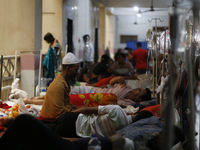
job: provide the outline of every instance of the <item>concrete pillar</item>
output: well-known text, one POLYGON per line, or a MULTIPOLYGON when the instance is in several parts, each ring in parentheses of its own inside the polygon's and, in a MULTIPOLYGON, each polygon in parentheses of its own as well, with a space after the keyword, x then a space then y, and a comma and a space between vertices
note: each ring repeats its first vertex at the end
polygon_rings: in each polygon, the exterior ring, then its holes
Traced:
POLYGON ((104 54, 105 46, 105 7, 103 5, 99 4, 99 56, 100 56, 104 54))
POLYGON ((38 82, 39 63, 39 53, 42 48, 42 1, 40 0, 32 0, 30 1, 34 1, 34 6, 33 4, 32 9, 34 9, 34 15, 28 17, 31 17, 33 20, 32 24, 29 25, 32 26, 34 33, 32 37, 34 45, 33 50, 34 51, 30 53, 24 52, 26 53, 21 53, 21 89, 26 91, 27 92, 28 92, 31 97, 35 96, 35 88, 38 82))

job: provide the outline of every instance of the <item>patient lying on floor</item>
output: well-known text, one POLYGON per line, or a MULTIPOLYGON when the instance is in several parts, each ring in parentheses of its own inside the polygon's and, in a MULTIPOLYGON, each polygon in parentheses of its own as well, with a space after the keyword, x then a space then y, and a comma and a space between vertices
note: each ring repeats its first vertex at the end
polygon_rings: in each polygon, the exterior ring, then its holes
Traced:
MULTIPOLYGON (((90 139, 79 139, 78 141, 74 141, 73 143, 67 140, 64 140, 41 123, 34 118, 29 115, 21 115, 15 119, 8 129, 1 138, 0 141, 1 149, 23 149, 21 148, 27 149, 31 148, 32 149, 59 149, 57 148, 64 149, 73 149, 78 150, 79 148, 83 149, 87 149, 87 144, 89 140, 90 139), (11 140, 13 144, 8 144, 10 143, 11 140), (17 136, 12 136, 14 135, 19 135, 17 136), (33 143, 34 140, 34 145, 33 143)), ((117 134, 112 135, 114 136, 100 138, 102 149, 111 150, 109 149, 118 150, 136 150, 142 145, 132 140, 128 139, 121 136, 117 134), (106 139, 109 142, 105 142, 106 139)), ((156 134, 152 134, 147 142, 146 146, 152 150, 162 150, 163 148, 162 142, 164 141, 163 138, 164 140, 163 132, 159 132, 156 134)), ((173 126, 173 135, 171 140, 173 145, 181 141, 184 141, 185 139, 184 135, 180 129, 175 126, 173 126)), ((5 120, 5 118, 0 118, 0 124, 2 125, 9 124, 11 120, 5 120)))
MULTIPOLYGON (((117 97, 117 104, 127 106, 135 103, 136 102, 151 100, 151 93, 149 89, 148 88, 144 89, 136 88, 138 89, 131 89, 125 82, 124 78, 122 77, 115 77, 117 78, 113 78, 110 82, 110 85, 114 87, 112 88, 101 88, 89 86, 76 86, 72 87, 70 94, 75 94, 94 93, 112 93, 116 95, 117 97)), ((27 98, 24 99, 25 104, 38 104, 42 105, 43 103, 44 96, 42 97, 36 97, 31 99, 27 98)))

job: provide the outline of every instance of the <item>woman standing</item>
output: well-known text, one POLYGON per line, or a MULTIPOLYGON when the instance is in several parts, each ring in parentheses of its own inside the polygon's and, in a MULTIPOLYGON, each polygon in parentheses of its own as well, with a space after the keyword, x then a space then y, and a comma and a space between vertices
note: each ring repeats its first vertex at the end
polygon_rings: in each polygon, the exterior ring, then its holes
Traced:
POLYGON ((47 43, 48 45, 49 43, 49 48, 47 53, 43 62, 43 66, 46 70, 46 74, 45 77, 47 78, 51 78, 53 80, 55 76, 55 72, 60 72, 61 70, 62 58, 61 54, 62 56, 61 48, 59 43, 57 39, 55 39, 51 33, 47 33, 44 37, 44 39, 47 43))

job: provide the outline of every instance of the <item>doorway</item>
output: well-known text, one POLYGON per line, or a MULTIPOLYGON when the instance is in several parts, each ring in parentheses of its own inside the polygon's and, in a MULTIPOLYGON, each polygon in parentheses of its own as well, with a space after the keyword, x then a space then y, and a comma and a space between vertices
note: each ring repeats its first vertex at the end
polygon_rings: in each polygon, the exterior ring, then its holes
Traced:
POLYGON ((69 19, 67 19, 67 43, 68 47, 67 48, 67 52, 72 52, 72 54, 74 50, 73 43, 73 20, 69 19))

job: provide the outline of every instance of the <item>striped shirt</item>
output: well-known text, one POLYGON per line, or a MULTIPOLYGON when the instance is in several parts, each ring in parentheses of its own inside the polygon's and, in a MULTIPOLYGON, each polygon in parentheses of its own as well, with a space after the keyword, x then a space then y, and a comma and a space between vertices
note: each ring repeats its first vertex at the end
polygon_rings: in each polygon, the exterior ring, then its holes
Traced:
POLYGON ((128 125, 132 123, 132 118, 131 116, 127 116, 123 109, 120 106, 116 105, 108 105, 104 106, 98 106, 98 115, 90 115, 80 114, 77 119, 76 124, 76 132, 78 136, 83 137, 90 137, 93 135, 91 134, 96 134, 101 137, 114 135, 116 132, 117 131, 128 125))

